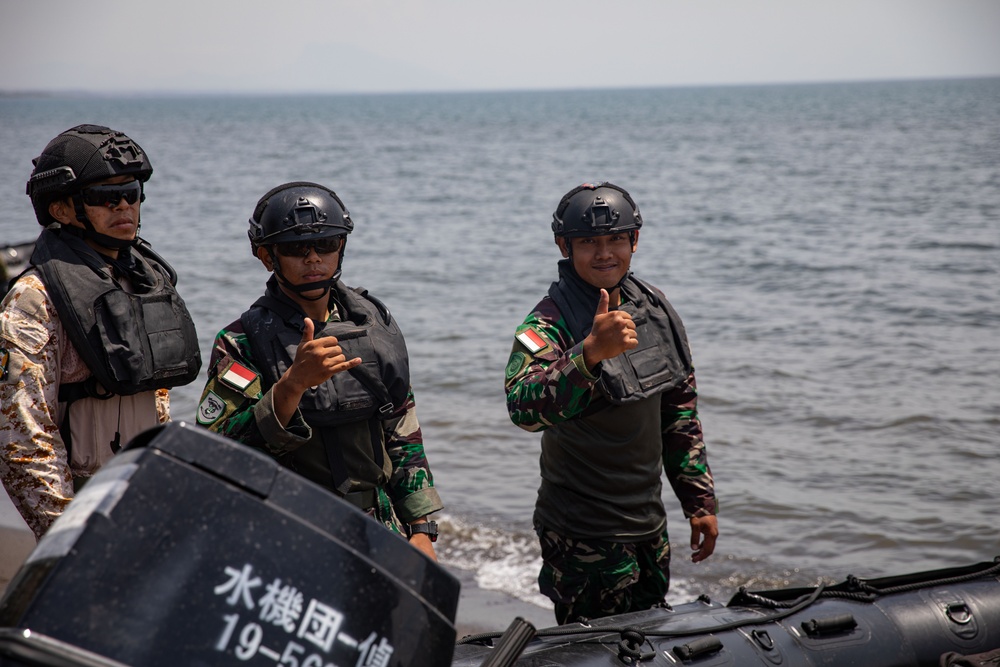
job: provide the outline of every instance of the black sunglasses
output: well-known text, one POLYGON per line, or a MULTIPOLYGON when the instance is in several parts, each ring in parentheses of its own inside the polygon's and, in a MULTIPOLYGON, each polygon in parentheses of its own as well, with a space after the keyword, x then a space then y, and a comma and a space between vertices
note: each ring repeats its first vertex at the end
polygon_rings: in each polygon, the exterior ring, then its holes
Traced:
POLYGON ((138 181, 134 180, 129 182, 118 184, 107 184, 88 187, 81 190, 81 196, 84 203, 90 206, 106 206, 113 209, 123 199, 131 206, 142 198, 142 184, 138 181))
POLYGON ((319 255, 328 254, 336 252, 341 248, 343 237, 328 237, 306 241, 274 244, 275 252, 283 257, 296 258, 302 258, 307 257, 314 248, 319 255))

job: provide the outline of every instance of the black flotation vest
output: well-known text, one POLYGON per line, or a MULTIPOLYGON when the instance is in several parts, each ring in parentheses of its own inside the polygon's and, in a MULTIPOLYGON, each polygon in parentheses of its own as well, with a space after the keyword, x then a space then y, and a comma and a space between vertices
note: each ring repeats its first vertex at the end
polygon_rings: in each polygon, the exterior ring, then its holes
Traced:
MULTIPOLYGON (((322 441, 333 476, 334 488, 344 494, 350 484, 351 471, 346 470, 343 448, 354 444, 338 438, 338 425, 368 421, 374 463, 381 468, 384 463, 383 423, 406 401, 410 385, 408 357, 403 336, 387 308, 362 288, 350 289, 338 280, 332 291, 339 303, 342 320, 315 324, 314 337, 335 336, 347 359, 361 357, 363 363, 347 372, 338 373, 322 384, 305 392, 299 404, 301 415, 322 441)), ((256 365, 262 374, 265 391, 275 384, 293 362, 304 328, 304 312, 284 295, 273 276, 268 282, 266 291, 240 319, 252 348, 256 365)))
POLYGON ((176 275, 170 266, 140 238, 131 249, 136 269, 130 279, 134 293, 126 292, 112 274, 112 268, 79 237, 45 228, 36 241, 31 263, 38 271, 70 340, 93 375, 84 382, 60 385, 60 401, 71 401, 84 397, 107 398, 113 395, 128 395, 187 384, 196 378, 201 368, 201 356, 195 327, 184 302, 175 289, 176 275))
MULTIPOLYGON (((630 314, 636 326, 638 346, 616 357, 601 361, 601 376, 597 386, 604 400, 616 405, 633 403, 674 388, 687 379, 693 369, 686 334, 681 319, 668 301, 653 288, 629 273, 619 286, 626 299, 618 308, 630 314)), ((584 281, 575 273, 569 260, 560 260, 559 265, 560 280, 551 284, 549 294, 558 307, 575 342, 582 341, 590 332, 600 298, 600 291, 584 281)))

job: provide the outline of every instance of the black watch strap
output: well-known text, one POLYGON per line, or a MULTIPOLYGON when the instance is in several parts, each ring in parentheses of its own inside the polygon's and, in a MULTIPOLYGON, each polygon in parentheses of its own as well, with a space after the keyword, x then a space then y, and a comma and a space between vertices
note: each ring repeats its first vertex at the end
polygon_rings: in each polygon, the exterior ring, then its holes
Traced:
POLYGON ((438 537, 438 527, 436 521, 428 521, 424 523, 409 524, 409 528, 411 536, 417 533, 422 533, 427 534, 432 542, 436 542, 438 537))

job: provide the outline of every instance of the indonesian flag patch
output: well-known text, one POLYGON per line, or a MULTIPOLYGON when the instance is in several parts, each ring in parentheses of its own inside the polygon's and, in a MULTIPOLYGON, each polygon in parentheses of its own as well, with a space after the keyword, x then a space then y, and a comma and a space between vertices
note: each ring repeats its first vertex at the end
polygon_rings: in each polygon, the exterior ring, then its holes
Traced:
POLYGON ((244 391, 258 376, 255 372, 234 361, 224 372, 220 374, 219 379, 226 384, 240 391, 244 391))
POLYGON ((516 339, 533 354, 547 347, 549 345, 543 337, 533 329, 529 328, 516 335, 516 339))

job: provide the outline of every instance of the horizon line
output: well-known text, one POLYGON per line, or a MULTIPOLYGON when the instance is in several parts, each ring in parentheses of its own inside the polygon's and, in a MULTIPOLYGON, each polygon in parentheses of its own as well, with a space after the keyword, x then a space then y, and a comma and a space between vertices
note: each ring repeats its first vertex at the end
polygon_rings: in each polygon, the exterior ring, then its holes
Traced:
POLYGON ((377 90, 332 90, 324 91, 300 89, 277 90, 257 89, 210 90, 196 89, 150 89, 126 93, 118 92, 113 94, 82 88, 0 89, 0 98, 59 97, 128 98, 181 97, 269 97, 292 96, 334 96, 450 94, 486 94, 608 91, 683 89, 773 87, 887 83, 966 81, 1000 79, 1000 74, 979 75, 914 76, 910 77, 773 81, 659 84, 646 85, 581 87, 577 86, 524 88, 444 88, 377 90))

